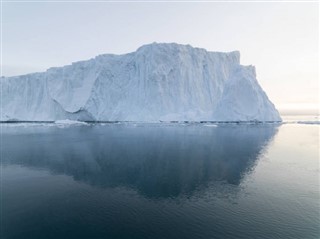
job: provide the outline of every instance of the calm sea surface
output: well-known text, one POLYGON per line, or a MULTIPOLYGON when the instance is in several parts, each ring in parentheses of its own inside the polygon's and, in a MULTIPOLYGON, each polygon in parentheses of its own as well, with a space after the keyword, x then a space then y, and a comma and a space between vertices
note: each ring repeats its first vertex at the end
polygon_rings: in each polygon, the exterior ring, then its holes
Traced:
POLYGON ((320 238, 319 145, 319 125, 289 123, 291 124, 223 125, 195 124, 101 124, 77 126, 31 125, 2 125, 1 159, 2 163, 1 182, 2 214, 1 239, 96 238, 188 239, 231 238, 284 238, 311 239, 320 238))

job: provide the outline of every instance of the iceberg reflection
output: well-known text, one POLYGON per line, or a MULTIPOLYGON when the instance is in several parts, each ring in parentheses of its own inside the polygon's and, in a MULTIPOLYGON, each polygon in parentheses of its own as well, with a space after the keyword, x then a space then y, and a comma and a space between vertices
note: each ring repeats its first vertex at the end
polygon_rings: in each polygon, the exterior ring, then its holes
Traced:
POLYGON ((145 197, 158 198, 177 197, 181 195, 190 195, 196 190, 207 187, 210 182, 221 181, 234 185, 239 185, 244 176, 254 168, 255 163, 265 148, 277 132, 277 126, 265 124, 251 125, 220 125, 216 127, 206 127, 202 125, 157 125, 109 124, 104 126, 98 125, 63 128, 53 127, 41 127, 9 128, 3 127, 3 143, 2 152, 4 164, 16 164, 35 169, 45 169, 55 174, 63 174, 71 176, 76 180, 95 186, 104 187, 117 187, 121 186, 135 189, 145 197))

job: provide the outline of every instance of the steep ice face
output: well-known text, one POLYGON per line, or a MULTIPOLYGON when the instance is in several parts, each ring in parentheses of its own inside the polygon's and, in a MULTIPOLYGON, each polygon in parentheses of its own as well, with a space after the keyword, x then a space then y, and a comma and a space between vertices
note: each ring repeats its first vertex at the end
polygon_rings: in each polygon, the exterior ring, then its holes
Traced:
POLYGON ((225 84, 222 96, 213 114, 213 120, 218 121, 281 121, 280 115, 273 105, 269 100, 267 96, 258 83, 256 79, 256 72, 254 66, 236 66, 234 69, 229 79, 225 84))
MULTIPOLYGON (((222 53, 209 54, 205 50, 192 48, 185 46, 161 44, 153 44, 142 47, 134 54, 111 61, 115 65, 103 69, 97 78, 90 98, 85 107, 87 110, 99 120, 120 120, 139 121, 176 120, 199 120, 211 112, 221 94, 221 90, 225 81, 227 80, 234 65, 239 64, 238 53, 232 53, 228 54, 222 53)), ((98 60, 108 62, 110 57, 108 56, 102 56, 98 60)))
POLYGON ((190 120, 194 121, 205 120, 228 121, 277 121, 281 120, 277 111, 257 82, 254 67, 240 66, 240 56, 239 52, 224 53, 212 52, 186 45, 170 44, 154 44, 141 46, 136 52, 123 55, 101 55, 91 60, 74 63, 68 66, 52 68, 43 73, 38 73, 15 77, 1 78, 2 92, 2 105, 1 120, 14 120, 51 121, 68 119, 73 120, 113 121, 153 121, 190 120))

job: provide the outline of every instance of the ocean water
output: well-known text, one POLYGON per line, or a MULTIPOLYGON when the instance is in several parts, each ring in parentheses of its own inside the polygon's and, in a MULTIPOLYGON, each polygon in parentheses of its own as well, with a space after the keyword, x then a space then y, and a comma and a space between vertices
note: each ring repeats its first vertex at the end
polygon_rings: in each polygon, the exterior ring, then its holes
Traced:
POLYGON ((176 239, 223 238, 284 238, 311 239, 320 237, 319 144, 319 125, 291 123, 280 124, 135 124, 131 123, 115 124, 95 124, 71 126, 61 126, 41 124, 2 124, 1 164, 1 239, 30 238, 34 239, 59 238, 140 238, 161 239, 172 238, 176 239))

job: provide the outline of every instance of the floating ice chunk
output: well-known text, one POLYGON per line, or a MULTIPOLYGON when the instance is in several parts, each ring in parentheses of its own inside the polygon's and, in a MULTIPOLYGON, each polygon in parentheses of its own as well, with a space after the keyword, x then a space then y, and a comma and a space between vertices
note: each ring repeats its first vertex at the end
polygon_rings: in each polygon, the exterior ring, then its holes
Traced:
POLYGON ((65 120, 59 120, 55 121, 55 124, 62 125, 88 125, 88 123, 79 121, 71 120, 67 119, 65 120))

